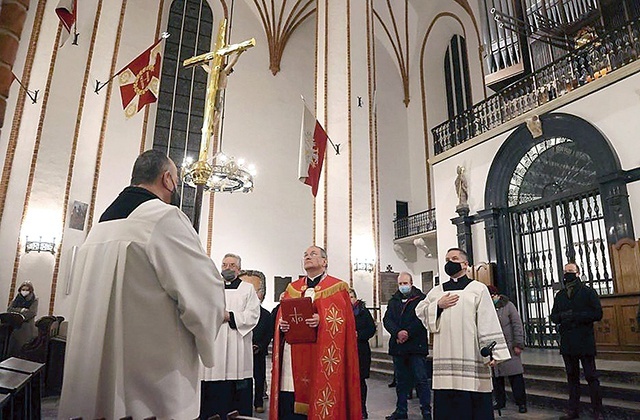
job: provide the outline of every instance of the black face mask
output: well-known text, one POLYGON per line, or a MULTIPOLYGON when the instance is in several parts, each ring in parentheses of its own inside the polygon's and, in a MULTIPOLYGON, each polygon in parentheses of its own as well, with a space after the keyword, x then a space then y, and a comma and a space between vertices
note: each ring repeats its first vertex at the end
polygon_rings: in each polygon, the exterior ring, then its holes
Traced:
POLYGON ((452 276, 458 273, 462 270, 462 264, 458 262, 448 261, 446 263, 444 268, 447 275, 452 276))
POLYGON ((178 184, 174 184, 174 188, 171 193, 170 205, 171 205, 175 206, 179 208, 181 203, 181 196, 178 190, 177 185, 178 184))
POLYGON ((235 271, 226 269, 227 270, 222 270, 221 273, 222 277, 227 281, 231 281, 235 279, 236 278, 236 274, 235 271))
POLYGON ((567 272, 568 273, 564 273, 564 279, 565 283, 572 282, 576 280, 578 278, 577 273, 573 273, 567 272))

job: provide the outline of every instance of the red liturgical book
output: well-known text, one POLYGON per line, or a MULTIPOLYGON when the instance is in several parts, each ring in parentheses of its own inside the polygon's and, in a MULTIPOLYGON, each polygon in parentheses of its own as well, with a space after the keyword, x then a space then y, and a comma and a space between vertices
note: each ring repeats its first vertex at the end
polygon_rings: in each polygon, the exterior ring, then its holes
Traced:
POLYGON ((311 297, 296 298, 286 299, 281 302, 281 311, 282 319, 290 324, 290 330, 285 334, 284 338, 289 344, 312 343, 316 342, 317 328, 308 327, 305 321, 313 316, 314 312, 311 297))

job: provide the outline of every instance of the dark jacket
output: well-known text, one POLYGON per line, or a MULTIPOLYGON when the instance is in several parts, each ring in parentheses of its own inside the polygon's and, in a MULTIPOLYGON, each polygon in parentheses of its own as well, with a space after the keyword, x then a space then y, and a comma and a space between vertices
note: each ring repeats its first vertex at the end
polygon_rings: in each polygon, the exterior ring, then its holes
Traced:
POLYGON ((266 356, 268 352, 268 347, 273 337, 274 329, 270 312, 262 307, 260 307, 260 317, 258 323, 253 330, 252 342, 254 346, 254 354, 257 355, 266 356))
POLYGON ((558 328, 560 335, 560 353, 564 355, 596 355, 595 337, 593 323, 602 320, 603 314, 599 297, 593 289, 579 282, 573 295, 570 299, 565 288, 556 294, 550 319, 554 324, 559 324, 558 328))
POLYGON ((415 309, 419 302, 427 296, 414 286, 407 297, 407 301, 403 303, 404 296, 399 290, 394 294, 389 301, 387 310, 383 319, 383 323, 385 328, 391 335, 389 342, 389 354, 395 356, 409 355, 413 354, 428 355, 428 340, 427 331, 423 324, 415 313, 415 309), (409 335, 408 340, 404 343, 400 344, 396 341, 398 332, 405 329, 409 335))
POLYGON ((375 335, 376 329, 375 323, 370 312, 365 306, 365 302, 358 300, 353 307, 356 324, 357 340, 360 376, 362 378, 369 378, 371 361, 371 352, 369 343, 369 339, 375 335))

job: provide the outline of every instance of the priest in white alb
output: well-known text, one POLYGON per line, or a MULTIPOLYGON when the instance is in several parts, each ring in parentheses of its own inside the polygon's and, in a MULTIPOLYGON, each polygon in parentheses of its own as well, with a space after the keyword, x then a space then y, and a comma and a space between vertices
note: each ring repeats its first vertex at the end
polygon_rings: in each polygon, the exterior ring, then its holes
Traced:
POLYGON ((494 306, 486 286, 467 277, 468 259, 466 252, 458 248, 453 248, 447 251, 445 271, 451 279, 433 288, 415 310, 418 316, 433 335, 433 379, 432 387, 434 394, 433 419, 440 420, 455 418, 473 420, 484 420, 493 419, 491 367, 502 361, 511 359, 494 306))
POLYGON ((252 284, 242 281, 238 276, 241 270, 241 257, 235 254, 226 254, 223 259, 221 273, 225 281, 225 295, 226 309, 223 323, 215 342, 214 368, 203 368, 201 372, 202 384, 202 398, 200 419, 206 420, 217 414, 222 418, 226 418, 228 413, 237 410, 241 416, 249 416, 253 415, 253 348, 252 331, 258 323, 260 316, 260 301, 252 284))
POLYGON ((188 218, 173 203, 179 203, 177 167, 166 155, 156 150, 149 150, 138 157, 134 165, 131 182, 101 216, 77 254, 73 278, 77 302, 75 312, 70 320, 62 393, 58 415, 60 420, 78 417, 116 419, 128 416, 138 419, 154 416, 159 419, 191 420, 197 417, 199 406, 198 372, 200 360, 209 367, 214 363, 214 340, 224 318, 224 286, 217 268, 202 248, 200 241, 188 218))

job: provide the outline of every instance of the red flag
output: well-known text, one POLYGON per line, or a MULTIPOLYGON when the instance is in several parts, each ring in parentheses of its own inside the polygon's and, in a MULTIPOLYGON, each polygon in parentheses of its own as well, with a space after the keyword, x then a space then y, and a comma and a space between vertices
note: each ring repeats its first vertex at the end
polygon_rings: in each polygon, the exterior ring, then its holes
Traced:
POLYGON ((314 197, 317 195, 318 187, 324 159, 328 137, 325 131, 312 113, 308 109, 304 104, 300 144, 299 165, 299 180, 312 187, 312 193, 314 197))
POLYGON ((60 46, 63 46, 66 41, 69 37, 71 33, 71 30, 76 21, 76 13, 77 5, 76 0, 60 0, 55 10, 56 13, 63 26, 63 30, 61 36, 61 41, 60 46))
POLYGON ((161 62, 162 61, 160 41, 164 38, 160 38, 150 47, 142 53, 116 74, 119 81, 123 108, 127 118, 131 118, 146 105, 157 101, 159 93, 161 62))

